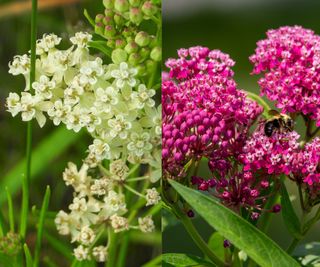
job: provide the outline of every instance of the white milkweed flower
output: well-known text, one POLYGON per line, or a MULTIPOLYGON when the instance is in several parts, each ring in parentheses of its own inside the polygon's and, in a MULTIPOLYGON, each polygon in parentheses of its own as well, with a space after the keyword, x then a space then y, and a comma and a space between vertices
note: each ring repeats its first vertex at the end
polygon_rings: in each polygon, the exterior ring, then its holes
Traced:
POLYGON ((139 225, 139 229, 143 232, 147 233, 149 232, 153 232, 155 229, 154 221, 153 221, 151 216, 147 216, 143 218, 139 218, 138 221, 139 225))
POLYGON ((113 228, 116 233, 119 232, 124 231, 129 229, 129 226, 127 218, 126 218, 115 214, 110 217, 111 223, 112 228, 113 228))
POLYGON ((36 53, 37 55, 41 55, 47 52, 48 52, 56 46, 59 45, 62 39, 63 38, 61 38, 54 34, 44 34, 42 38, 42 39, 37 40, 36 49, 36 53))
POLYGON ((114 138, 114 137, 118 136, 122 139, 126 139, 128 135, 128 130, 132 128, 132 123, 128 120, 126 119, 124 115, 120 114, 117 114, 115 118, 111 119, 108 120, 108 125, 111 129, 110 130, 110 136, 114 138))
POLYGON ((137 75, 138 71, 136 68, 130 68, 126 62, 121 62, 118 69, 113 70, 111 71, 111 75, 114 79, 115 77, 115 83, 118 88, 124 88, 126 85, 130 87, 134 87, 137 83, 137 81, 134 77, 137 75))
POLYGON ((107 247, 103 246, 97 246, 92 249, 92 255, 98 263, 99 262, 103 262, 107 261, 108 255, 107 251, 107 247))
POLYGON ((20 97, 18 94, 14 93, 9 93, 9 97, 6 100, 6 105, 8 109, 8 110, 12 115, 14 117, 19 113, 21 112, 21 108, 20 97))
POLYGON ((78 32, 74 35, 76 36, 71 37, 70 40, 72 43, 73 44, 78 46, 79 47, 83 48, 87 46, 88 44, 92 39, 92 35, 88 33, 84 32, 78 32))
POLYGON ((20 74, 24 75, 28 75, 30 71, 30 63, 31 65, 30 57, 27 55, 25 54, 21 56, 20 55, 14 56, 13 61, 11 62, 9 62, 9 73, 13 75, 20 75, 20 74))
POLYGON ((158 204, 161 199, 160 195, 157 191, 156 188, 146 189, 147 192, 145 196, 147 201, 146 206, 154 205, 158 204))
POLYGON ((119 101, 118 91, 114 88, 112 86, 108 86, 108 87, 104 89, 99 87, 99 88, 96 89, 95 94, 96 100, 94 103, 94 104, 97 108, 101 109, 102 112, 108 113, 112 112, 112 110, 113 106, 117 105, 119 101))
POLYGON ((72 108, 70 105, 67 105, 63 103, 61 99, 59 99, 55 101, 50 109, 48 109, 48 114, 53 121, 54 125, 58 126, 61 122, 66 123, 66 119, 67 115, 71 112, 72 108))
POLYGON ((56 85, 55 81, 51 80, 46 76, 45 75, 41 75, 38 81, 32 83, 32 87, 38 95, 43 97, 43 99, 51 99, 53 95, 52 89, 53 90, 56 86, 56 85))
POLYGON ((113 161, 110 165, 110 171, 112 179, 117 180, 124 181, 126 177, 129 170, 129 169, 125 162, 121 159, 113 161))
POLYGON ((151 98, 155 95, 155 90, 153 89, 147 89, 147 88, 144 84, 140 84, 138 87, 138 91, 137 92, 135 91, 131 93, 131 98, 133 102, 133 104, 136 108, 141 109, 146 105, 150 107, 152 107, 155 105, 155 101, 151 98))
POLYGON ((92 244, 95 239, 96 236, 94 231, 87 225, 85 227, 84 225, 78 235, 77 240, 79 242, 83 244, 84 245, 88 245, 92 244))
POLYGON ((98 160, 96 161, 101 161, 106 158, 110 158, 109 157, 110 146, 106 143, 99 139, 94 139, 93 144, 89 146, 89 153, 93 155, 98 160))
POLYGON ((137 133, 133 132, 135 133, 131 133, 130 138, 131 142, 127 145, 128 150, 138 157, 142 157, 145 153, 150 152, 153 146, 152 145, 149 141, 150 141, 150 134, 146 132, 140 133, 142 134, 137 133))
POLYGON ((79 245, 78 247, 74 249, 74 254, 75 258, 79 261, 87 260, 90 259, 89 248, 82 246, 84 245, 79 245))
POLYGON ((101 208, 100 217, 101 215, 104 219, 108 219, 111 216, 115 214, 123 215, 127 211, 125 199, 124 195, 120 193, 116 193, 116 192, 112 190, 110 191, 109 191, 107 196, 104 198, 104 202, 101 204, 101 208))

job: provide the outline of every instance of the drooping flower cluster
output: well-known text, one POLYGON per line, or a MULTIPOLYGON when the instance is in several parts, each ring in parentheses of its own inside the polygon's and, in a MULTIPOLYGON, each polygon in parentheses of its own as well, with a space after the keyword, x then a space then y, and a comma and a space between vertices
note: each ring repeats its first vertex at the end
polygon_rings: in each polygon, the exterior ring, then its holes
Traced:
MULTIPOLYGON (((237 157, 246 138, 250 126, 262 111, 262 108, 253 101, 247 98, 245 92, 238 89, 233 77, 232 67, 234 63, 229 56, 217 50, 212 51, 204 47, 194 47, 187 49, 179 49, 179 59, 170 59, 165 63, 170 70, 168 80, 164 80, 162 86, 163 120, 163 136, 162 145, 163 167, 166 177, 184 176, 184 165, 191 160, 197 161, 204 157, 211 159, 212 164, 233 157, 237 157)), ((225 172, 228 164, 213 166, 217 171, 225 172)))
POLYGON ((276 106, 281 109, 283 113, 292 112, 300 112, 316 121, 318 127, 320 124, 320 37, 310 30, 298 26, 284 27, 274 30, 267 31, 267 39, 259 41, 254 55, 250 56, 250 60, 254 65, 253 73, 256 74, 264 73, 264 77, 259 80, 262 95, 266 95, 271 100, 276 102, 276 106))
POLYGON ((158 62, 161 61, 161 44, 155 35, 155 32, 150 33, 145 30, 145 27, 140 27, 140 23, 147 21, 153 21, 157 24, 159 24, 161 20, 161 12, 160 1, 135 0, 131 1, 125 0, 108 0, 103 1, 105 8, 105 14, 98 14, 95 18, 95 32, 107 39, 107 46, 113 50, 112 55, 115 57, 122 58, 123 61, 127 61, 132 65, 136 66, 140 69, 146 70, 145 65, 147 65, 147 71, 154 65, 154 61, 158 62))
POLYGON ((92 144, 88 147, 88 155, 80 169, 74 164, 70 162, 62 177, 67 185, 72 186, 75 192, 73 202, 69 207, 70 213, 60 211, 55 221, 60 234, 71 235, 72 242, 76 242, 80 245, 74 250, 75 257, 79 260, 94 258, 98 261, 105 261, 107 257, 107 248, 103 246, 95 246, 102 225, 108 225, 116 232, 131 229, 139 229, 144 232, 154 231, 154 224, 152 218, 148 216, 129 219, 125 217, 127 210, 127 205, 124 193, 128 190, 145 200, 144 206, 156 205, 160 200, 159 194, 155 188, 147 189, 140 193, 131 188, 130 181, 138 181, 156 183, 161 176, 161 154, 160 150, 161 122, 161 105, 157 108, 154 100, 155 90, 147 88, 138 78, 136 68, 132 67, 126 62, 115 64, 104 65, 102 59, 98 57, 93 57, 89 54, 88 43, 92 38, 90 34, 81 32, 70 38, 72 45, 68 50, 60 50, 56 47, 62 39, 53 34, 45 35, 37 43, 36 80, 29 89, 28 84, 30 69, 30 59, 29 55, 17 56, 9 65, 12 75, 25 75, 27 86, 21 94, 11 93, 7 99, 7 109, 14 116, 20 113, 23 121, 29 121, 35 118, 42 128, 48 117, 56 125, 65 124, 67 128, 76 132, 84 128, 91 134, 94 139, 92 144), (129 164, 133 164, 136 170, 142 164, 146 166, 143 173, 139 173, 140 177, 132 177, 133 171, 128 168, 129 164), (104 160, 109 160, 110 169, 106 170, 103 165, 104 160))

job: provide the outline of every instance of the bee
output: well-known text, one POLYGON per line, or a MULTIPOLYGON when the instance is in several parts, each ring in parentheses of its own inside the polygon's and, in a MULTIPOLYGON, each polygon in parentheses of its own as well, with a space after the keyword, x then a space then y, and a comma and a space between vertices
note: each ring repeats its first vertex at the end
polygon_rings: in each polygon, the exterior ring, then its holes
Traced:
POLYGON ((266 136, 271 137, 275 130, 282 132, 284 132, 293 131, 294 123, 294 122, 290 116, 286 114, 280 113, 275 110, 271 110, 267 113, 272 117, 267 120, 266 121, 264 125, 264 132, 266 136))

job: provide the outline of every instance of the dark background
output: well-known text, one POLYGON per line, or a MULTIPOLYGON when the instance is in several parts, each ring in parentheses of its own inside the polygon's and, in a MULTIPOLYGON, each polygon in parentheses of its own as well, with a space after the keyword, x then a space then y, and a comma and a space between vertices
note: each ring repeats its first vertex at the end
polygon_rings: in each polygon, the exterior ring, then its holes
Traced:
MULTIPOLYGON (((228 54, 237 62, 234 68, 235 78, 240 88, 258 93, 257 77, 251 76, 252 67, 248 58, 255 51, 257 41, 265 38, 265 32, 269 29, 289 25, 299 25, 311 29, 320 35, 320 1, 260 0, 261 1, 249 0, 238 1, 234 0, 201 0, 197 1, 187 0, 163 0, 163 33, 164 61, 170 57, 176 57, 176 50, 180 48, 186 48, 197 45, 206 46, 212 49, 219 49, 228 54)), ((165 228, 163 235, 163 246, 164 252, 182 252, 202 255, 181 225, 174 218, 169 216, 169 226, 165 228)), ((283 224, 281 214, 276 214, 273 218, 268 234, 285 249, 292 239, 283 224)), ((205 239, 207 241, 212 232, 211 228, 198 217, 194 221, 205 239)), ((318 241, 320 237, 318 224, 301 243, 309 241, 318 241)), ((290 194, 298 196, 295 187, 292 183, 288 183, 290 194)), ((301 120, 295 129, 303 135, 301 120)), ((293 202, 298 209, 298 198, 293 202)))

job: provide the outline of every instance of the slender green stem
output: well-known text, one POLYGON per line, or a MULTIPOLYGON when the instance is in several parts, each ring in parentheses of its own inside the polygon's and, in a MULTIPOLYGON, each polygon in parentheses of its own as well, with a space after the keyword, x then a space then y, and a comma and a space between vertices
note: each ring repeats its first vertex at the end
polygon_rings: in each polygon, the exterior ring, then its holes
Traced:
POLYGON ((125 232, 122 241, 121 239, 121 244, 119 254, 117 260, 117 267, 125 267, 126 265, 126 258, 128 250, 129 242, 130 241, 129 237, 129 233, 127 232, 125 232))
POLYGON ((113 230, 109 227, 108 232, 108 260, 105 265, 107 267, 114 267, 116 266, 117 252, 117 239, 116 235, 113 230))
POLYGON ((288 254, 291 254, 295 248, 298 244, 300 240, 301 239, 294 238, 290 244, 286 251, 287 251, 288 254))
POLYGON ((8 189, 9 188, 6 188, 7 198, 8 206, 9 220, 10 230, 13 234, 15 231, 14 214, 12 198, 10 193, 8 189))
MULTIPOLYGON (((31 170, 31 163, 32 141, 32 123, 33 122, 29 121, 27 127, 27 133, 26 156, 26 171, 23 177, 22 186, 22 204, 21 215, 20 234, 23 239, 25 239, 27 229, 27 225, 29 205, 29 185, 31 170)), ((32 87, 32 83, 35 81, 35 77, 36 69, 35 71, 36 61, 36 49, 37 27, 37 12, 38 0, 32 0, 31 26, 31 57, 30 80, 30 91, 32 87)))

